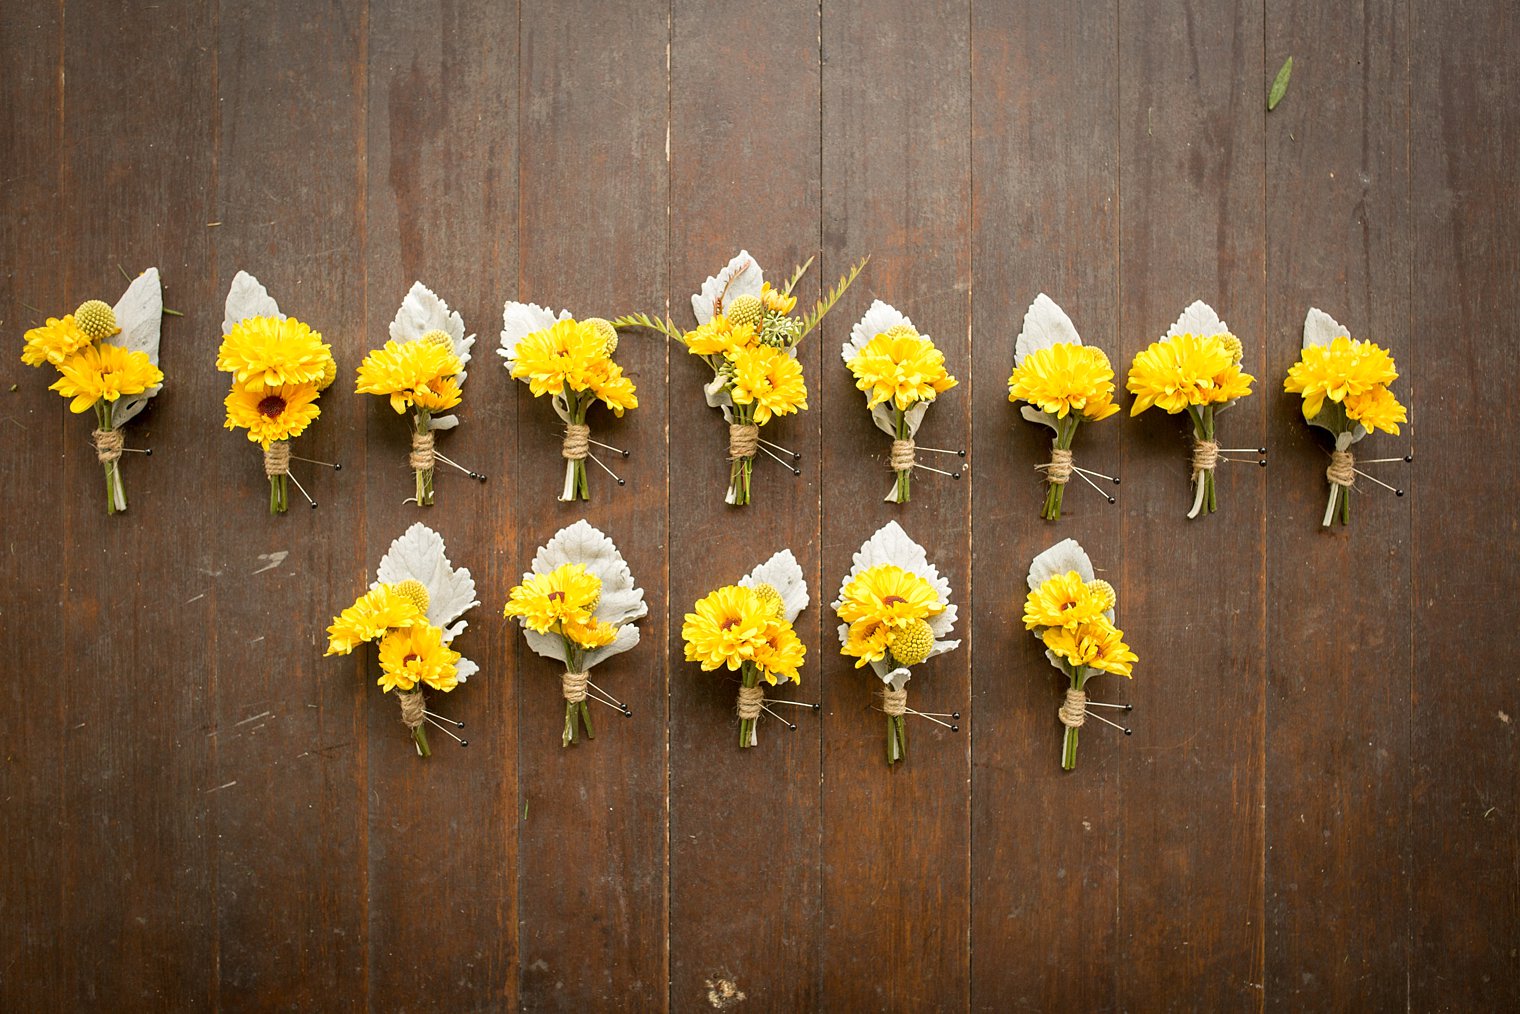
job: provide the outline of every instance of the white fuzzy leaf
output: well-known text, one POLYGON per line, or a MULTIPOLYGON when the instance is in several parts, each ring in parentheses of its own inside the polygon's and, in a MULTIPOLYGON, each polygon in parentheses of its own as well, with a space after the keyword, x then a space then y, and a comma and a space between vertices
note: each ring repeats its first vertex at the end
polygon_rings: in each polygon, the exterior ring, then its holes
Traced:
POLYGON ((1033 590, 1055 575, 1076 571, 1085 583, 1095 580, 1094 570, 1089 556, 1075 539, 1067 538, 1040 553, 1033 559, 1027 579, 1028 587, 1033 590))
POLYGON ((849 339, 842 345, 842 358, 847 365, 875 336, 897 326, 903 325, 914 327, 910 319, 890 305, 879 299, 874 301, 861 318, 852 328, 849 339))
POLYGON ((542 547, 534 557, 530 574, 546 574, 565 564, 579 563, 602 581, 602 591, 595 617, 599 621, 618 626, 647 615, 648 608, 641 590, 635 584, 628 566, 611 539, 582 519, 561 530, 542 547))
POLYGON ((281 320, 286 319, 277 304, 257 278, 245 271, 240 270, 235 276, 231 284, 224 308, 223 334, 228 334, 238 322, 251 317, 270 317, 281 320))
MULTIPOLYGON (((113 338, 110 343, 127 349, 146 353, 154 366, 160 363, 160 342, 163 307, 160 277, 156 267, 150 267, 135 279, 115 305, 114 312, 121 333, 113 338)), ((119 427, 137 415, 151 398, 161 391, 161 385, 156 385, 141 394, 119 399, 113 407, 112 423, 119 427)))
POLYGON ((1040 410, 1033 406, 1025 404, 1020 407, 1020 414, 1028 421, 1044 425, 1059 433, 1059 427, 1057 418, 1051 414, 1040 410))
POLYGON ((618 628, 614 641, 609 645, 586 652, 583 657, 583 667, 587 670, 610 657, 627 651, 638 645, 640 638, 639 628, 631 622, 618 628))
POLYGON ((535 304, 506 301, 503 311, 503 325, 498 352, 506 361, 509 371, 515 362, 515 350, 518 342, 525 336, 550 328, 559 320, 569 319, 571 315, 569 309, 562 309, 556 317, 548 308, 535 304))
POLYGON ((558 634, 539 633, 523 626, 523 634, 530 648, 536 653, 561 664, 565 664, 565 648, 564 639, 558 634))
MULTIPOLYGON (((415 340, 430 331, 441 330, 448 334, 453 342, 453 349, 464 367, 468 366, 476 336, 472 334, 466 336, 462 316, 422 283, 418 280, 409 290, 389 328, 389 337, 399 343, 415 340)), ((455 414, 433 417, 430 423, 433 430, 448 430, 458 426, 459 420, 455 414)), ((462 387, 467 377, 467 369, 462 369, 456 379, 462 387)))
POLYGON ((469 677, 476 674, 479 670, 478 665, 468 658, 461 657, 456 664, 456 678, 460 684, 466 683, 469 677))
POLYGON ((1320 309, 1311 307, 1306 314, 1303 331, 1302 348, 1314 346, 1328 346, 1335 338, 1344 336, 1350 338, 1349 331, 1341 325, 1331 316, 1320 309))
POLYGON ((1168 331, 1166 337, 1172 337, 1184 334, 1191 334, 1204 337, 1230 332, 1228 327, 1211 307, 1201 301, 1194 301, 1182 313, 1168 331))
POLYGON ((758 298, 762 292, 763 274, 757 262, 746 251, 742 250, 716 275, 709 277, 691 300, 694 313, 699 325, 708 323, 714 315, 714 302, 721 298, 725 307, 731 305, 734 299, 742 295, 752 295, 758 298))
MULTIPOLYGON (((447 557, 442 536, 419 521, 393 542, 377 569, 377 583, 394 584, 410 579, 418 580, 426 587, 429 597, 428 621, 448 632, 454 622, 468 609, 479 604, 472 576, 467 568, 453 569, 447 557)), ((448 636, 457 636, 457 631, 448 636)))
POLYGON ((804 575, 799 563, 790 549, 783 549, 755 568, 737 583, 741 586, 753 588, 761 584, 769 584, 781 595, 786 620, 792 623, 809 602, 809 595, 804 575))
POLYGON ((1073 323, 1061 307, 1042 291, 1026 311, 1021 332, 1016 340, 1014 361, 1017 366, 1027 355, 1042 349, 1065 343, 1081 345, 1082 341, 1073 323))

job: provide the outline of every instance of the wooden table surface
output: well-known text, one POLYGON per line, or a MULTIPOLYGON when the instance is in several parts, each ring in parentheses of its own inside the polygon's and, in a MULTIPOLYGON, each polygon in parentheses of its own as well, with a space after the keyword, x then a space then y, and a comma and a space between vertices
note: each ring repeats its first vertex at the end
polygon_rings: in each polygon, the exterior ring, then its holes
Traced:
POLYGON ((0 8, 0 309, 9 343, 0 388, 1 645, 8 663, 0 845, 0 1006, 7 1010, 1417 1010, 1498 1010, 1520 1005, 1520 767, 1517 763, 1516 317, 1520 312, 1520 18, 1510 3, 1278 0, 915 3, 695 2, 58 3, 0 8), (870 268, 803 350, 811 410, 765 431, 805 453, 801 479, 762 461, 752 508, 724 507, 725 433, 699 397, 704 367, 652 334, 628 334, 618 354, 639 386, 640 409, 593 434, 630 449, 623 489, 593 471, 591 504, 559 504, 557 421, 499 368, 493 353, 504 299, 531 300, 593 316, 665 308, 689 324, 688 295, 742 245, 776 276, 813 254, 805 301, 867 252, 870 268), (406 426, 378 400, 334 387, 296 453, 344 464, 341 473, 301 470, 322 506, 271 519, 255 447, 220 428, 225 379, 213 366, 226 286, 241 267, 332 342, 346 378, 419 278, 460 309, 482 341, 450 455, 490 474, 487 486, 440 473, 435 508, 407 507, 406 426), (1270 446, 1271 467, 1224 466, 1218 515, 1190 523, 1184 427, 1154 412, 1083 429, 1078 461, 1123 476, 1116 507, 1075 486, 1059 525, 1037 521, 1048 435, 1018 418, 1004 387, 1023 310, 1044 290, 1122 367, 1197 297, 1213 305, 1242 339, 1258 392, 1226 418, 1227 444, 1270 446), (483 671, 443 704, 473 742, 420 761, 364 655, 323 659, 324 625, 363 588, 390 540, 419 518, 438 529, 481 589, 462 648, 483 671), (508 590, 545 537, 582 515, 617 539, 651 604, 642 646, 596 672, 635 708, 633 720, 601 719, 596 742, 562 749, 556 674, 499 615, 508 590), (22 331, 154 264, 166 279, 165 392, 127 434, 156 454, 125 461, 130 512, 108 519, 87 429, 18 357, 22 331), (860 541, 897 517, 951 580, 966 642, 914 679, 918 707, 963 713, 959 735, 916 722, 907 763, 889 771, 869 679, 838 655, 829 603, 860 541), (799 624, 809 646, 796 733, 766 721, 758 750, 735 748, 732 681, 682 662, 679 619, 696 598, 786 546, 804 563, 814 600, 799 624), (1413 424, 1361 447, 1416 458, 1376 473, 1410 491, 1402 500, 1367 486, 1346 530, 1320 531, 1326 452, 1281 387, 1311 304, 1394 351, 1413 424), (1141 658, 1132 684, 1103 683, 1107 699, 1133 701, 1132 737, 1089 728, 1075 773, 1059 771, 1058 679, 1015 620, 1029 558, 1065 535, 1080 539, 1119 591, 1119 621, 1141 658), (879 296, 935 337, 962 383, 931 410, 920 443, 970 449, 968 478, 919 477, 909 506, 883 504, 886 449, 837 355, 850 324, 879 296), (1296 64, 1283 104, 1265 112, 1270 80, 1289 54, 1296 64))

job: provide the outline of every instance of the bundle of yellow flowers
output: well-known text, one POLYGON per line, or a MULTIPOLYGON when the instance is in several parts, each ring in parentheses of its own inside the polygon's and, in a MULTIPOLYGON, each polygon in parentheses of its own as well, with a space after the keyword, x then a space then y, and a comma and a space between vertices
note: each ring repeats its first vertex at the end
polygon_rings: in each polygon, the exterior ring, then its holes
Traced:
POLYGON ((295 318, 287 318, 253 275, 240 270, 231 284, 225 306, 223 340, 218 353, 216 368, 232 375, 231 388, 224 401, 226 410, 225 429, 245 429, 249 440, 263 448, 265 474, 270 482, 270 513, 283 513, 289 508, 290 441, 301 434, 321 414, 316 402, 337 376, 330 346, 321 341, 323 336, 295 318))
POLYGON ((1067 539, 1036 556, 1027 577, 1029 589, 1022 618, 1025 628, 1041 639, 1049 662, 1068 678, 1068 686, 1057 716, 1064 728, 1062 768, 1069 771, 1075 767, 1079 730, 1090 717, 1130 734, 1130 730, 1087 710, 1094 707, 1116 707, 1128 711, 1130 706, 1103 704, 1087 700, 1086 684, 1094 674, 1105 673, 1132 678, 1132 666, 1138 659, 1123 639, 1123 632, 1114 625, 1115 591, 1109 583, 1095 578, 1091 559, 1075 540, 1067 539))
POLYGON ((759 264, 743 250, 716 275, 709 277, 691 301, 698 327, 685 332, 667 318, 633 314, 614 319, 614 327, 649 327, 684 345, 690 354, 701 357, 713 372, 713 380, 703 388, 708 406, 721 410, 729 426, 730 480, 725 502, 738 506, 750 503, 754 456, 762 451, 801 475, 800 470, 775 455, 769 448, 780 450, 796 461, 801 456, 759 436, 760 428, 776 418, 807 410, 807 391, 802 366, 797 358, 797 345, 817 326, 857 276, 869 258, 858 263, 808 312, 794 318, 797 299, 792 293, 813 259, 796 268, 786 285, 777 290, 765 281, 759 264))
POLYGON ((576 743, 582 728, 587 739, 594 739, 594 728, 587 702, 589 698, 631 717, 630 707, 589 680, 590 668, 639 644, 639 631, 634 622, 648 614, 642 590, 635 585, 631 572, 612 540, 582 519, 556 533, 535 555, 531 569, 510 592, 503 614, 520 622, 527 643, 536 653, 562 664, 561 688, 566 707, 561 745, 576 743))
POLYGON ((1291 367, 1285 382, 1285 392, 1301 394, 1305 420, 1331 433, 1335 444, 1326 474, 1331 488, 1322 524, 1327 527, 1338 517, 1342 524, 1349 524, 1351 487, 1357 474, 1386 486, 1356 468, 1351 446, 1377 429, 1397 436, 1400 424, 1408 421, 1407 411, 1388 388, 1398 376, 1396 365, 1389 351, 1369 341, 1351 339, 1349 332, 1323 311, 1312 307, 1306 316, 1301 359, 1291 367))
MULTIPOLYGON (((894 485, 884 499, 888 502, 904 503, 910 500, 912 468, 919 467, 935 472, 941 471, 916 464, 916 436, 927 409, 939 395, 958 384, 946 370, 944 357, 929 336, 920 334, 908 317, 881 300, 876 300, 852 329, 850 339, 842 345, 842 358, 856 380, 856 387, 865 393, 874 424, 893 438, 888 466, 894 471, 894 485)), ((958 479, 960 472, 948 473, 958 479)))
POLYGON ((949 640, 958 610, 950 601, 950 584, 927 559, 924 549, 912 540, 895 521, 887 523, 862 545, 833 605, 842 623, 838 629, 842 655, 856 659, 856 669, 869 664, 883 683, 882 706, 887 718, 886 762, 891 765, 905 758, 907 742, 905 715, 919 716, 954 731, 959 728, 942 719, 958 720, 959 713, 923 713, 907 707, 907 687, 912 668, 959 646, 959 640, 949 640))
MULTIPOLYGON (((1081 421, 1096 422, 1116 413, 1114 375, 1110 361, 1100 348, 1084 344, 1068 315, 1047 295, 1040 292, 1025 314, 1022 331, 1016 340, 1013 372, 1009 379, 1009 402, 1026 402, 1020 411, 1026 420, 1050 427, 1055 432, 1050 463, 1036 466, 1044 474, 1048 489, 1040 516, 1048 521, 1060 519, 1065 488, 1074 473, 1097 489, 1089 474, 1117 483, 1119 479, 1077 467, 1073 463, 1072 444, 1081 421)), ((1114 497, 1103 494, 1112 504, 1114 497)))
POLYGON ((358 368, 357 392, 388 398, 390 406, 398 414, 410 413, 411 443, 409 462, 415 477, 415 501, 422 506, 434 503, 434 460, 440 460, 483 482, 486 477, 464 468, 435 450, 435 431, 457 427, 457 416, 439 414, 458 406, 475 335, 465 335, 462 316, 423 284, 417 281, 410 289, 389 328, 390 338, 382 349, 371 351, 358 368))
POLYGON ((554 410, 565 425, 561 454, 567 463, 560 501, 589 500, 586 466, 588 456, 611 474, 621 486, 625 483, 589 449, 594 445, 611 451, 617 448, 590 439, 586 416, 588 408, 600 400, 620 419, 626 410, 638 408, 635 386, 612 357, 618 346, 618 336, 611 322, 597 317, 578 320, 562 309, 557 317, 546 308, 509 300, 504 307, 499 353, 512 377, 526 382, 535 397, 550 395, 554 410))
POLYGON ((818 708, 776 698, 766 703, 765 688, 789 681, 798 684, 807 649, 792 625, 810 600, 801 567, 790 550, 781 550, 736 583, 722 587, 697 600, 691 613, 685 614, 682 630, 686 660, 700 663, 703 673, 723 669, 740 672, 737 712, 740 724, 739 747, 746 748, 758 745, 757 726, 762 713, 793 729, 797 727, 772 710, 771 705, 784 704, 818 708))
POLYGON ((1215 467, 1221 460, 1214 415, 1250 393, 1254 377, 1242 371, 1243 346, 1210 306, 1197 300, 1186 309, 1164 337, 1135 356, 1126 388, 1137 397, 1130 411, 1133 417, 1154 405, 1171 415, 1186 410, 1193 421, 1192 480, 1196 488, 1189 519, 1217 510, 1215 467))
POLYGON ((427 708, 425 689, 449 694, 479 670, 477 665, 452 648, 452 642, 467 626, 462 613, 476 605, 475 585, 468 569, 455 569, 448 560, 442 537, 419 522, 391 544, 379 567, 376 582, 349 607, 341 611, 328 628, 329 642, 325 655, 347 655, 364 643, 375 642, 381 674, 377 681, 383 692, 397 694, 403 722, 410 731, 419 756, 431 756, 425 727, 430 723, 464 746, 469 744, 449 728, 463 728, 463 722, 447 719, 427 708))
POLYGON ((53 365, 60 377, 48 387, 70 401, 71 412, 78 414, 94 409, 97 424, 91 438, 104 470, 108 515, 126 510, 127 501, 119 463, 125 448, 122 427, 139 413, 160 390, 164 377, 158 366, 161 323, 163 311, 159 273, 151 267, 136 278, 114 307, 98 299, 85 300, 73 314, 47 319, 45 325, 27 330, 21 360, 31 366, 53 365))

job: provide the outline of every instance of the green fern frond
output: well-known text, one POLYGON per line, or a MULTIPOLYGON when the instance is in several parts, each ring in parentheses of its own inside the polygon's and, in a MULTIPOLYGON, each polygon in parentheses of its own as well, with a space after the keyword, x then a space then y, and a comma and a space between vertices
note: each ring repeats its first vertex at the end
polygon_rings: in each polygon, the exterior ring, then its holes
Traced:
POLYGON ((805 262, 795 268, 793 274, 782 291, 782 294, 787 295, 791 294, 795 286, 802 278, 814 260, 814 256, 810 256, 805 262))
POLYGON ((814 329, 856 279, 869 261, 869 255, 851 267, 850 271, 817 303, 812 311, 804 315, 802 337, 804 337, 814 329))
POLYGON ((668 319, 657 319, 642 313, 635 313, 618 317, 611 321, 614 328, 641 327, 654 330, 677 342, 683 342, 683 331, 668 319))

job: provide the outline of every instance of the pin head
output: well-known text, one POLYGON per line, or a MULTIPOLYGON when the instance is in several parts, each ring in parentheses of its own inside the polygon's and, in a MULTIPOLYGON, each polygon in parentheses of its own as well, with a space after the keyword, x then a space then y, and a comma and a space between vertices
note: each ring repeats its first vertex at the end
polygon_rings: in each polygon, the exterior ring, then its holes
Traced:
POLYGON ((965 458, 967 454, 966 449, 960 449, 957 453, 959 457, 965 458))
POLYGON ((1396 496, 1401 497, 1404 495, 1405 491, 1401 489, 1395 489, 1396 496))
POLYGON ((1132 735, 1132 729, 1128 728, 1123 729, 1124 735, 1128 736, 1132 735))
POLYGON ((153 452, 151 448, 147 448, 142 451, 147 456, 152 456, 153 452))
POLYGON ((625 486, 626 484, 625 480, 619 478, 617 481, 620 486, 625 486))
POLYGON ((1257 463, 1261 467, 1267 467, 1268 461, 1264 458, 1260 458, 1257 463))
POLYGON ((961 477, 961 473, 958 471, 951 474, 952 479, 959 480, 961 477))
POLYGON ((952 719, 959 720, 961 716, 959 712, 954 712, 956 713, 952 713, 952 719))
POLYGON ((630 450, 624 449, 621 453, 622 457, 626 458, 630 457, 630 450))
POLYGON ((950 728, 952 732, 959 732, 959 726, 952 724, 950 728))
POLYGON ((1109 504, 1116 504, 1116 498, 1110 496, 1106 498, 1109 504))
POLYGON ((318 505, 314 500, 310 505, 311 509, 313 509, 313 510, 317 509, 318 505))
POLYGON ((1403 460, 1407 463, 1413 462, 1415 456, 1411 453, 1404 456, 1403 460))
POLYGON ((341 463, 334 463, 333 467, 334 471, 341 471, 342 467, 341 463))

